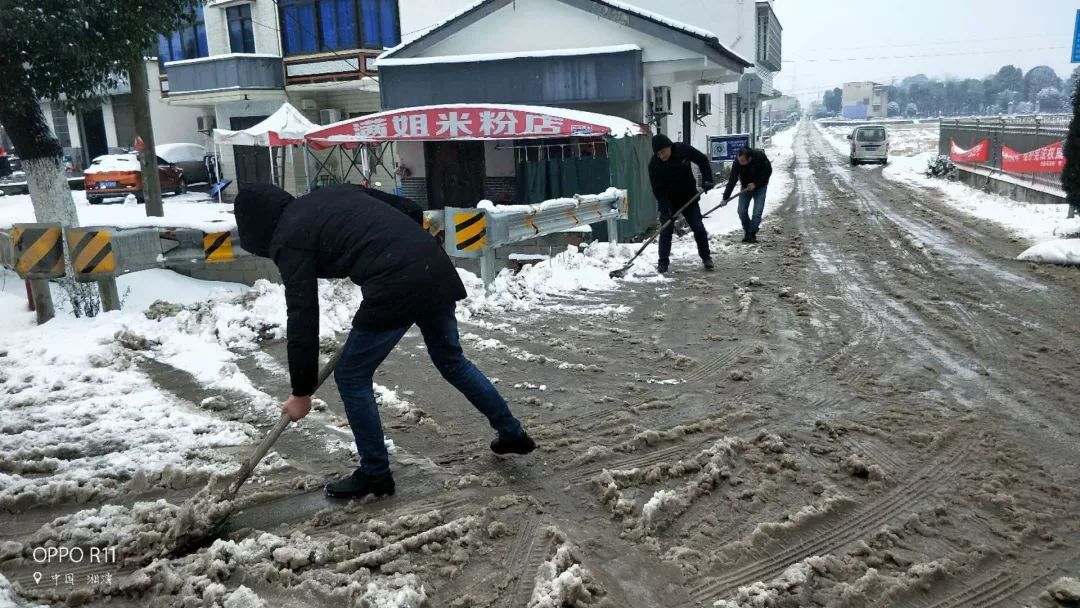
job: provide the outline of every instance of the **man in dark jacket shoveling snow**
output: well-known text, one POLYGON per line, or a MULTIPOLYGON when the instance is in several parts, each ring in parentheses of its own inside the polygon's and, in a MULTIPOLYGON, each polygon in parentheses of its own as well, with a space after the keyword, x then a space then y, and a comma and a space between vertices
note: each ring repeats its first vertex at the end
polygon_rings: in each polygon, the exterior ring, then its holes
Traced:
POLYGON ((395 489, 372 383, 375 370, 414 323, 419 327, 431 358, 439 372, 485 416, 498 434, 490 449, 499 454, 528 454, 536 447, 491 382, 462 354, 454 308, 467 294, 455 268, 439 243, 423 230, 405 201, 391 195, 373 196, 355 185, 329 186, 297 199, 270 184, 242 188, 234 204, 241 246, 250 253, 274 260, 282 276, 288 312, 287 345, 292 393, 281 410, 295 421, 308 415, 318 375, 319 319, 318 278, 349 278, 361 287, 364 296, 334 375, 360 455, 360 467, 350 476, 325 486, 331 497, 353 498, 393 494, 395 489))
MULTIPOLYGON (((707 192, 714 187, 713 173, 708 157, 688 144, 674 143, 666 135, 658 134, 652 140, 654 155, 649 164, 649 174, 653 192, 658 202, 661 223, 666 224, 681 208, 698 195, 697 183, 690 164, 697 164, 701 173, 703 190, 707 192)), ((703 220, 699 204, 695 202, 682 212, 694 235, 699 254, 706 269, 711 271, 714 267, 709 246, 709 238, 703 220)), ((671 246, 674 229, 674 221, 660 233, 658 271, 664 273, 668 271, 671 246)))
POLYGON ((770 160, 762 150, 743 148, 738 152, 736 161, 733 165, 724 196, 725 202, 731 198, 736 182, 740 181, 744 191, 739 196, 738 212, 744 229, 744 243, 756 243, 764 208, 767 189, 773 170, 770 160), (754 203, 753 216, 749 216, 749 204, 752 199, 754 203))

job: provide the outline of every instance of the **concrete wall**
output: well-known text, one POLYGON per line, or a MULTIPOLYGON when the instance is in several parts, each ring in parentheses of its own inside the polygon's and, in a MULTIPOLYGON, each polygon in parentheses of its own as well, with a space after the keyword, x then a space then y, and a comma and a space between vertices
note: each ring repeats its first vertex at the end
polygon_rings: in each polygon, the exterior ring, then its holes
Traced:
POLYGON ((1066 204, 1066 200, 1062 194, 1054 194, 1034 186, 1025 185, 1020 178, 997 174, 992 174, 986 170, 970 169, 958 164, 957 169, 958 180, 974 188, 1011 198, 1015 201, 1039 204, 1066 204))
POLYGON ((245 256, 232 262, 224 263, 212 263, 201 262, 172 267, 170 269, 180 274, 202 280, 240 283, 251 286, 258 280, 263 279, 278 283, 281 282, 280 274, 273 262, 267 259, 253 256, 245 256))

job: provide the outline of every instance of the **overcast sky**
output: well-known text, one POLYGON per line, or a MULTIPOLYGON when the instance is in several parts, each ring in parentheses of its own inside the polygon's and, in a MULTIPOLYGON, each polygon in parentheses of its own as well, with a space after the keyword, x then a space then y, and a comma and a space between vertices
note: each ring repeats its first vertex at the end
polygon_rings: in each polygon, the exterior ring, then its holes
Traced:
POLYGON ((1073 0, 905 0, 776 0, 775 9, 783 27, 783 70, 774 83, 777 88, 806 98, 847 81, 872 80, 888 84, 892 80, 923 72, 931 76, 982 77, 1011 62, 1025 71, 1038 65, 1050 65, 1065 79, 1074 67, 1070 63, 1073 31, 1080 2, 1073 0))
MULTIPOLYGON (((1080 2, 1075 0, 775 0, 775 9, 783 26, 783 48, 784 68, 774 83, 777 88, 808 100, 825 90, 849 81, 870 80, 886 83, 922 72, 931 76, 982 77, 1011 62, 1026 71, 1038 65, 1051 65, 1063 79, 1073 70, 1070 60, 1073 30, 1080 2)), ((402 0, 402 34, 428 26, 466 5, 472 0, 402 0)), ((678 0, 706 2, 721 0, 678 0)))

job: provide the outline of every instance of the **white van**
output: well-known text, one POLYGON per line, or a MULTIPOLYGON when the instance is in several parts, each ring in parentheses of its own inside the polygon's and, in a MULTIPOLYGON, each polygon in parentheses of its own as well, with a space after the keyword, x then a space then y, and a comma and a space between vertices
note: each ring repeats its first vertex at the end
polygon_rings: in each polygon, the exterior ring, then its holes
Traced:
POLYGON ((876 163, 887 164, 889 147, 887 129, 882 125, 857 126, 849 137, 850 143, 850 161, 853 166, 862 163, 876 163))

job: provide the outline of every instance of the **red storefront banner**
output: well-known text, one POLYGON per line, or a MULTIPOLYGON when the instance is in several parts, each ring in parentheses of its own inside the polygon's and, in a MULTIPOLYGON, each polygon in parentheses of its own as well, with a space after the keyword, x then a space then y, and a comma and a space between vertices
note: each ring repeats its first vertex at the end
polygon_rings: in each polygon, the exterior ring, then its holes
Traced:
POLYGON ((389 111, 336 124, 308 133, 307 138, 316 148, 328 145, 396 141, 425 141, 586 137, 646 133, 642 127, 621 119, 593 114, 553 108, 536 108, 521 106, 470 105, 462 104, 437 107, 423 107, 389 111))
POLYGON ((989 140, 985 139, 971 148, 966 150, 958 147, 955 141, 951 140, 950 157, 954 162, 974 163, 985 162, 989 160, 989 140))
POLYGON ((1065 165, 1065 158, 1063 152, 1063 142, 1057 142, 1048 146, 1026 153, 1021 153, 1006 146, 1002 146, 1002 169, 1007 172, 1018 173, 1062 173, 1065 165))

